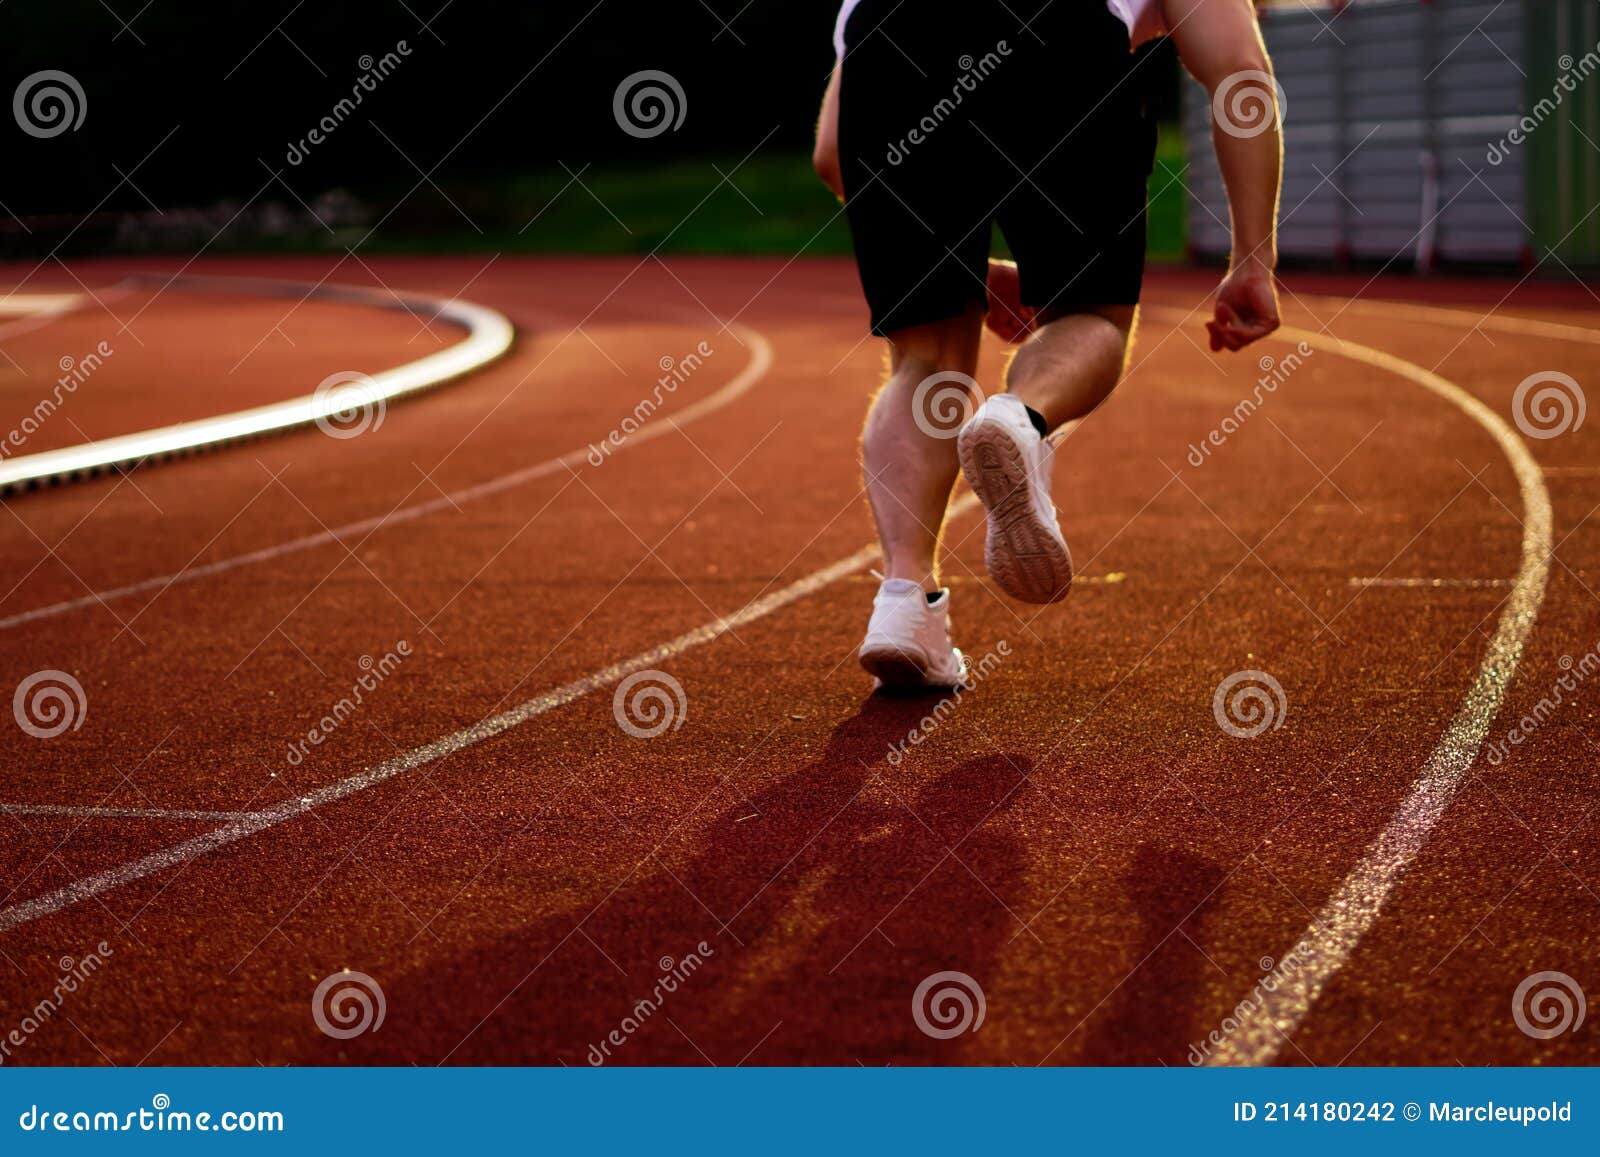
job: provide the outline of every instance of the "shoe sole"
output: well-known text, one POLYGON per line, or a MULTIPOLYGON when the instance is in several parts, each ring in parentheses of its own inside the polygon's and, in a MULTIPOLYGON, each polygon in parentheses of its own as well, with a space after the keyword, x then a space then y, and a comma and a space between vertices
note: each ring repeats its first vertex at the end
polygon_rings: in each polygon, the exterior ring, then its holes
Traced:
POLYGON ((952 686, 931 678, 925 656, 890 643, 864 644, 859 654, 859 660, 863 669, 877 678, 884 689, 925 689, 952 686))
POLYGON ((1069 593, 1073 576, 1072 561, 1065 544, 1034 513, 1026 462, 1010 431, 999 422, 979 421, 962 430, 957 449, 964 475, 988 513, 985 559, 988 571, 1003 591, 1020 601, 1046 605, 1061 600, 1069 593))

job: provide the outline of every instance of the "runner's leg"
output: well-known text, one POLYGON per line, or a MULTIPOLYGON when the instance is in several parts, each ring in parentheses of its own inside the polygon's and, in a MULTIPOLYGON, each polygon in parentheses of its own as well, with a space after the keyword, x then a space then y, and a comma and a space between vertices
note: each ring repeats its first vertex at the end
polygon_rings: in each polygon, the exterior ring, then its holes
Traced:
MULTIPOLYGON (((937 590, 937 547, 950 492, 959 470, 953 426, 947 433, 928 411, 932 394, 960 388, 957 382, 943 382, 919 399, 916 390, 929 376, 950 371, 971 377, 975 373, 983 315, 982 308, 975 304, 959 316, 890 333, 891 374, 869 411, 861 443, 866 487, 884 552, 885 577, 913 580, 929 592, 937 590)), ((964 409, 969 413, 979 400, 973 397, 964 409)))
POLYGON ((1033 335, 1020 346, 1006 373, 1006 389, 1043 416, 1050 430, 1087 416, 1112 392, 1122 375, 1136 317, 1136 306, 1105 306, 1056 315, 1046 310, 1033 335))

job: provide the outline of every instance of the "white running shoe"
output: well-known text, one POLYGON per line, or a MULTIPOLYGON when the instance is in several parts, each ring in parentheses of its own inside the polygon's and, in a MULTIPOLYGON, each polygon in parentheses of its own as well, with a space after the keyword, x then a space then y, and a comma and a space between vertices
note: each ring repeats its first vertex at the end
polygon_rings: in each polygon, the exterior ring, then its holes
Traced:
POLYGON ((988 398, 959 433, 958 451, 965 478, 988 512, 985 560, 990 574, 1003 591, 1022 601, 1042 604, 1058 601, 1068 594, 1073 574, 1070 553, 1059 528, 1051 493, 1053 445, 1037 433, 1021 400, 1007 393, 988 398))
POLYGON ((906 689, 923 688, 952 688, 960 684, 966 673, 962 653, 950 643, 948 620, 950 591, 943 588, 931 600, 917 583, 906 579, 884 579, 875 598, 869 629, 858 653, 862 667, 877 678, 878 688, 906 689))

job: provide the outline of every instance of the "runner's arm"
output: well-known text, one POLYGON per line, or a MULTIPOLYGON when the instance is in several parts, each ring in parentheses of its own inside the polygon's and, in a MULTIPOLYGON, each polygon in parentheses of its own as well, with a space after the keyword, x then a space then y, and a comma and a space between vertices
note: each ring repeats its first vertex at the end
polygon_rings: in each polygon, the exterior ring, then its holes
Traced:
POLYGON ((1162 0, 1166 23, 1184 66, 1213 98, 1213 143, 1229 200, 1232 247, 1229 273, 1219 288, 1213 320, 1207 323, 1213 349, 1240 349, 1278 328, 1278 306, 1273 274, 1277 261, 1277 220, 1282 161, 1282 142, 1271 66, 1250 0, 1162 0))
POLYGON ((838 134, 840 65, 836 62, 824 95, 818 122, 813 157, 814 168, 825 185, 842 201, 844 193, 839 155, 838 134))

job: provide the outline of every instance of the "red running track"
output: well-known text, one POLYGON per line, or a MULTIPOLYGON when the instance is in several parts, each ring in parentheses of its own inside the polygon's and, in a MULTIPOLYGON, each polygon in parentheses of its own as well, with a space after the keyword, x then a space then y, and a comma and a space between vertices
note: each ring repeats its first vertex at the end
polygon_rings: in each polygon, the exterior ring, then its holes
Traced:
MULTIPOLYGON (((521 333, 510 357, 438 392, 389 407, 381 427, 344 441, 309 430, 6 502, 0 632, 6 690, 39 671, 66 671, 83 689, 82 725, 51 739, 3 728, 0 993, 17 1023, 92 953, 99 968, 7 1053, 11 1063, 587 1063, 721 1063, 1185 1064, 1204 1041, 1224 1058, 1302 1063, 1582 1063, 1600 1060, 1592 1026, 1540 1040, 1518 1028, 1512 995, 1529 975, 1558 971, 1596 988, 1600 697, 1581 660, 1600 643, 1600 455, 1592 422, 1547 439, 1516 432, 1516 386, 1544 370, 1600 382, 1592 299, 1581 287, 1291 277, 1285 319, 1313 338, 1296 364, 1289 341, 1233 358, 1203 350, 1204 275, 1154 274, 1129 381, 1058 453, 1057 499, 1084 578, 1066 604, 1040 611, 1004 599, 983 576, 980 519, 964 512, 948 528, 957 640, 987 675, 913 745, 906 738, 938 701, 874 699, 853 658, 873 588, 854 433, 881 364, 847 265, 832 261, 396 260, 365 268, 308 260, 206 262, 204 269, 457 294, 507 314, 521 333), (1575 684, 1502 759, 1477 749, 1440 814, 1405 810, 1460 719, 1501 695, 1491 739, 1549 698, 1565 672, 1575 684), (383 992, 382 1026, 343 1040, 321 1032, 311 1003, 321 981, 348 968, 383 992), (1256 669, 1284 688, 1275 726, 1248 740, 1220 728, 1212 695, 1228 675, 1256 669), (944 971, 984 997, 981 1028, 930 1036, 912 1010, 919 983, 944 971), (671 676, 673 725, 651 739, 625 732, 612 706, 618 680, 649 669, 671 676), (1240 1006, 1308 934, 1302 1006, 1240 1019, 1240 1006), (1400 869, 1360 874, 1397 830, 1419 837, 1400 869), (1553 515, 1549 543, 1530 556, 1525 539, 1543 493, 1553 515), (1531 561, 1549 571, 1531 614, 1514 613, 1531 561), (1531 483, 1487 422, 1531 454, 1531 483), (1490 663, 1510 620, 1525 647, 1490 663), (1242 412, 1265 371, 1284 381, 1242 412), (324 742, 290 749, 335 712, 324 742), (658 390, 667 358, 684 380, 658 390), (585 453, 616 430, 620 449, 585 453)), ((375 310, 144 290, 0 338, 4 416, 29 412, 61 359, 105 339, 118 351, 46 424, 62 442, 305 392, 329 374, 408 362, 459 336, 375 310)), ((72 272, 97 291, 147 263, 83 263, 72 272)), ((981 381, 994 384, 1003 352, 990 348, 981 381)))

